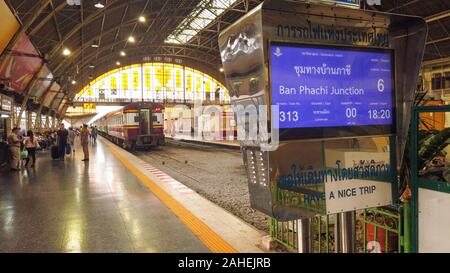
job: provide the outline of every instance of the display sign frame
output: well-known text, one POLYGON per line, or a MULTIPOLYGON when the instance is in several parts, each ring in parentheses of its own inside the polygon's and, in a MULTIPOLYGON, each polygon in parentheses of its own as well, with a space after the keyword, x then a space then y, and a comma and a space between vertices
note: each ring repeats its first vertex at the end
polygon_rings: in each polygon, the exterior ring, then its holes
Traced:
MULTIPOLYGON (((396 192, 397 171, 401 166, 408 136, 410 108, 413 100, 427 36, 427 24, 423 18, 327 5, 320 5, 284 0, 267 0, 221 32, 218 39, 224 73, 233 106, 248 109, 238 113, 238 133, 248 180, 250 203, 253 208, 280 221, 288 221, 370 207, 382 206, 399 202, 396 192), (308 44, 310 46, 325 45, 337 48, 342 46, 358 48, 364 50, 386 48, 394 52, 392 86, 393 105, 389 105, 389 97, 383 97, 378 106, 390 106, 376 109, 393 108, 393 120, 388 134, 380 135, 380 131, 369 135, 364 132, 347 136, 343 134, 314 138, 304 137, 291 139, 279 134, 277 118, 271 119, 272 92, 269 69, 271 55, 274 51, 268 52, 272 41, 308 44), (256 113, 259 120, 257 130, 250 126, 250 114, 256 113), (323 188, 330 182, 335 184, 327 189, 323 188), (371 182, 382 182, 381 188, 371 182), (383 153, 389 157, 377 158, 383 153), (374 197, 369 200, 365 195, 374 197)), ((391 122, 371 122, 367 113, 362 119, 343 123, 335 120, 326 125, 386 124, 391 122)), ((365 102, 376 102, 376 96, 372 88, 365 98, 365 102)), ((336 87, 344 89, 352 86, 352 80, 342 87, 336 79, 332 79, 336 87)), ((296 74, 282 79, 288 83, 296 83, 296 74)), ((281 98, 280 102, 298 101, 295 96, 287 100, 281 98)), ((365 80, 367 76, 357 73, 357 78, 365 80)), ((305 123, 299 124, 295 122, 296 126, 315 126, 305 123)), ((280 127, 292 127, 294 123, 284 124, 280 127)), ((335 68, 341 68, 343 62, 339 61, 335 68)), ((332 108, 339 109, 338 115, 342 113, 343 107, 332 108)), ((341 92, 345 96, 351 95, 345 90, 341 92)), ((368 80, 363 86, 372 86, 368 80)), ((390 77, 388 71, 384 78, 390 77)))
MULTIPOLYGON (((280 141, 288 140, 331 139, 336 138, 351 137, 374 136, 386 136, 395 135, 397 126, 396 121, 397 110, 396 112, 396 95, 395 56, 393 48, 367 47, 361 47, 349 45, 333 44, 320 44, 304 42, 292 42, 276 40, 269 40, 267 43, 267 50, 271 53, 272 46, 288 46, 300 48, 334 49, 343 50, 382 53, 388 53, 391 58, 391 81, 392 85, 391 100, 391 115, 392 123, 388 125, 357 125, 325 127, 284 128, 272 128, 272 130, 279 130, 280 141)), ((269 90, 268 94, 270 105, 273 105, 272 98, 273 91, 272 88, 272 60, 275 57, 269 54, 268 60, 269 90)), ((271 108, 269 119, 273 119, 273 113, 271 108)))

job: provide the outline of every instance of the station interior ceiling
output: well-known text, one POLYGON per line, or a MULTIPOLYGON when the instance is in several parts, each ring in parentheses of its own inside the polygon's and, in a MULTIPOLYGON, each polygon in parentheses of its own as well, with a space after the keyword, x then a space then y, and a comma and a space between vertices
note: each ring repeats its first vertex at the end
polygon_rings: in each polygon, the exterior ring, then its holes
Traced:
MULTIPOLYGON (((101 1, 91 0, 82 0, 80 5, 72 4, 78 1, 56 0, 6 0, 7 4, 19 20, 22 27, 19 31, 28 36, 49 68, 67 98, 64 103, 69 103, 82 88, 92 79, 116 67, 118 58, 123 66, 147 56, 170 56, 198 61, 216 72, 221 65, 217 39, 220 32, 263 1, 259 0, 131 0, 127 1, 105 0, 101 1), (65 49, 71 50, 67 57, 62 54, 65 49), (199 6, 208 6, 208 9, 199 10, 199 6), (120 56, 122 50, 127 56, 120 56), (210 14, 219 14, 218 18, 210 14)), ((414 15, 422 17, 428 22, 429 30, 424 61, 427 62, 450 58, 450 0, 381 0, 381 6, 369 6, 362 0, 362 8, 387 12, 414 15)), ((206 72, 215 75, 210 70, 206 72)))

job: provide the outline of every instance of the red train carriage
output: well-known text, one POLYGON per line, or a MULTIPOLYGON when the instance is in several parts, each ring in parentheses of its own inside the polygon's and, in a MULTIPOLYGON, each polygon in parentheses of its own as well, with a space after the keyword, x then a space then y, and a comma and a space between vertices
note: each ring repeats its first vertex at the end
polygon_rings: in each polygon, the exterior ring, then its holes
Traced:
POLYGON ((116 143, 127 149, 142 148, 161 145, 165 143, 163 128, 164 120, 163 112, 164 106, 161 104, 138 102, 140 103, 132 103, 117 111, 108 114, 94 123, 98 128, 99 133, 116 143))

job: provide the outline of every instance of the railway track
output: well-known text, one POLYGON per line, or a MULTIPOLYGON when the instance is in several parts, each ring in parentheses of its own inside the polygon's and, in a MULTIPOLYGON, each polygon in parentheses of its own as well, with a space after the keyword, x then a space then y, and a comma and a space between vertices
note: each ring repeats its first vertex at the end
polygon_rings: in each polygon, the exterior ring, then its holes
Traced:
POLYGON ((252 209, 250 205, 246 175, 239 150, 222 147, 211 147, 207 145, 169 141, 166 146, 162 146, 148 151, 136 151, 135 155, 176 179, 209 200, 213 202, 257 228, 264 231, 268 231, 268 217, 252 209))

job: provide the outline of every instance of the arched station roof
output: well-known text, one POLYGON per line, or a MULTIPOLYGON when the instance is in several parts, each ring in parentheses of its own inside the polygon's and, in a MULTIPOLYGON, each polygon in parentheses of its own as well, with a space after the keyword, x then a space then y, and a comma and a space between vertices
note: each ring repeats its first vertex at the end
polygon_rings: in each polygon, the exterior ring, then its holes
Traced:
MULTIPOLYGON (((217 42, 218 33, 254 7, 260 4, 262 0, 103 0, 4 0, 20 22, 21 27, 18 32, 27 35, 36 48, 64 93, 65 99, 59 101, 69 103, 81 89, 93 79, 117 67, 116 62, 120 61, 122 65, 129 65, 156 56, 179 58, 184 60, 186 64, 221 80, 218 70, 221 65, 217 42), (66 57, 62 54, 65 48, 71 52, 66 57), (122 50, 126 56, 120 56, 122 50), (135 41, 129 40, 132 35, 135 41)), ((429 34, 425 56, 425 61, 450 57, 450 0, 408 0, 382 1, 380 6, 369 6, 362 0, 362 8, 389 12, 409 14, 424 17, 429 25, 429 34)))
MULTIPOLYGON (((29 24, 27 31, 30 38, 48 61, 50 69, 56 77, 60 80, 60 84, 67 88, 71 98, 89 81, 89 77, 95 77, 105 73, 115 67, 118 60, 123 64, 132 64, 127 59, 135 59, 156 56, 169 56, 182 58, 216 70, 221 66, 217 43, 217 32, 226 27, 262 1, 220 0, 211 1, 197 0, 131 0, 127 1, 109 0, 98 1, 94 0, 82 0, 80 5, 76 5, 77 1, 57 0, 9 0, 10 5, 14 9, 24 25, 29 24), (193 20, 195 16, 192 12, 201 2, 203 5, 222 6, 221 16, 212 22, 187 44, 165 43, 165 41, 184 19, 193 20), (72 52, 69 56, 65 56, 61 53, 66 48, 72 52), (95 6, 99 1, 104 7, 99 9, 95 6), (131 35, 136 39, 133 43, 128 40, 131 35), (127 53, 126 57, 119 56, 121 51, 127 53), (145 17, 145 22, 140 21, 141 16, 145 17), (75 85, 70 84, 73 80, 77 81, 75 85), (95 69, 89 69, 93 64, 95 69), (74 2, 73 6, 67 3, 74 2)), ((204 73, 212 74, 209 70, 204 73)))

